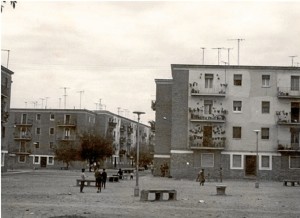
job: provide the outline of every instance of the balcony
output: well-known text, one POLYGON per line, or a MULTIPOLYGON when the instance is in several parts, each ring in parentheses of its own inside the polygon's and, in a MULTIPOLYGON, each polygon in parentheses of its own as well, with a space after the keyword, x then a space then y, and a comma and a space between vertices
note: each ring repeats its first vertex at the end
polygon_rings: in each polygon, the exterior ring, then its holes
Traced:
POLYGON ((300 147, 299 142, 293 143, 286 141, 278 141, 278 151, 281 152, 300 152, 300 147))
POLYGON ((117 123, 114 119, 110 118, 108 122, 110 128, 115 128, 117 124, 117 123))
POLYGON ((207 122, 212 123, 224 123, 226 122, 226 118, 225 115, 211 115, 203 116, 193 113, 191 113, 191 120, 189 121, 194 122, 202 122, 209 123, 207 122))
POLYGON ((291 99, 300 99, 300 90, 291 90, 291 87, 278 87, 277 90, 277 96, 278 98, 291 99))
MULTIPOLYGON (((224 97, 226 96, 226 92, 225 87, 221 86, 220 88, 191 88, 190 92, 191 94, 191 96, 209 96, 224 97)), ((221 85, 223 85, 222 83, 221 85)))
POLYGON ((190 143, 190 149, 195 150, 224 150, 225 148, 225 143, 226 137, 218 137, 222 139, 215 139, 197 140, 191 140, 190 143))
POLYGON ((291 116, 290 112, 281 111, 277 111, 276 114, 278 119, 277 120, 277 124, 280 125, 300 125, 300 117, 298 116, 291 116))
POLYGON ((124 132, 126 129, 124 125, 123 124, 120 128, 120 132, 124 132))
POLYGON ((32 154, 31 149, 12 149, 9 153, 17 155, 28 155, 32 154))
POLYGON ((76 139, 76 137, 74 136, 64 136, 60 137, 57 137, 57 140, 60 141, 75 141, 76 139))
POLYGON ((63 121, 58 121, 57 124, 58 127, 74 127, 72 128, 76 127, 76 121, 75 120, 71 120, 69 121, 65 121, 61 122, 63 121))
POLYGON ((122 144, 126 142, 126 138, 124 137, 120 137, 120 144, 122 144))
POLYGON ((31 135, 27 133, 25 134, 19 134, 21 135, 17 134, 14 134, 14 140, 19 141, 31 141, 32 139, 31 135))
POLYGON ((132 126, 128 126, 127 128, 127 132, 128 134, 132 134, 133 132, 133 127, 132 126))
POLYGON ((32 121, 21 121, 23 122, 16 121, 14 125, 17 127, 32 127, 33 123, 32 121))
POLYGON ((151 108, 154 112, 156 109, 156 100, 152 100, 151 103, 151 108))

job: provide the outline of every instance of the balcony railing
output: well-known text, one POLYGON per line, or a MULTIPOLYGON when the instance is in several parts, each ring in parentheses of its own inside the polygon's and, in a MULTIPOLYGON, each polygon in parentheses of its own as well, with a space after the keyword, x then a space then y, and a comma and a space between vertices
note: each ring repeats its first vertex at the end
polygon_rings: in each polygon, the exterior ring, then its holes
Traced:
POLYGON ((22 134, 18 135, 20 134, 14 134, 14 140, 19 141, 31 141, 32 140, 32 136, 31 135, 27 133, 28 134, 24 134, 24 135, 22 134))
POLYGON ((280 98, 300 98, 300 91, 298 86, 298 90, 291 90, 291 87, 278 87, 277 90, 277 97, 280 98))
POLYGON ((76 140, 76 137, 74 136, 63 136, 61 137, 57 137, 57 140, 60 141, 72 141, 76 140))
POLYGON ((293 152, 295 151, 300 152, 300 146, 299 142, 294 142, 282 141, 278 141, 278 151, 285 152, 293 152))
POLYGON ((223 139, 219 140, 212 140, 214 139, 207 140, 203 140, 191 141, 190 144, 190 148, 193 149, 206 149, 221 150, 225 149, 225 142, 226 138, 224 137, 220 137, 223 139))
POLYGON ((278 119, 277 120, 277 124, 280 125, 300 125, 300 119, 299 115, 298 117, 290 116, 292 115, 288 112, 281 111, 277 111, 276 114, 278 119))
POLYGON ((75 120, 71 120, 69 121, 58 121, 57 124, 58 127, 76 127, 76 121, 75 120))
POLYGON ((113 128, 116 127, 117 123, 114 119, 110 118, 108 122, 109 123, 109 127, 113 128))
POLYGON ((17 127, 31 127, 33 125, 33 121, 26 120, 28 121, 23 121, 19 122, 21 121, 16 121, 15 124, 17 127))
POLYGON ((199 88, 195 87, 197 88, 191 88, 190 93, 191 91, 191 96, 215 96, 224 97, 226 96, 226 92, 225 88, 219 87, 221 88, 214 87, 216 88, 199 88))
POLYGON ((202 116, 195 113, 191 113, 191 121, 194 122, 208 122, 223 123, 227 120, 226 119, 225 115, 212 115, 202 116))
POLYGON ((128 134, 132 134, 133 132, 133 127, 132 126, 128 126, 127 128, 127 132, 128 134))

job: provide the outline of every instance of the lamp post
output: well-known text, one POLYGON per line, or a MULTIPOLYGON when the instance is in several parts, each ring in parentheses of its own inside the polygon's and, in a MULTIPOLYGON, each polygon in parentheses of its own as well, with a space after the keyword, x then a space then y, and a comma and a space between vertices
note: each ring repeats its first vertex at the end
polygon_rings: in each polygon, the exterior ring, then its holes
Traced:
POLYGON ((255 188, 259 188, 259 163, 258 148, 258 132, 259 134, 260 130, 253 130, 256 134, 256 177, 255 188))
POLYGON ((141 114, 145 114, 145 112, 135 111, 133 113, 138 115, 138 119, 137 132, 137 146, 136 150, 137 154, 136 163, 136 185, 134 189, 134 196, 137 197, 139 196, 139 182, 138 184, 139 180, 139 126, 140 116, 141 114))
POLYGON ((33 143, 34 147, 34 148, 33 152, 34 150, 33 159, 33 170, 35 170, 35 159, 36 147, 38 143, 36 142, 33 143))

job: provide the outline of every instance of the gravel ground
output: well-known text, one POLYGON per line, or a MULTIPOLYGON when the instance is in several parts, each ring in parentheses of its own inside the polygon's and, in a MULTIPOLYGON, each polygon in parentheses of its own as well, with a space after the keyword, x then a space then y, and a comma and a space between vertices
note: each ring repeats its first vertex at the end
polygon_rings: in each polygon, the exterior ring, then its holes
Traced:
MULTIPOLYGON (((199 187, 199 183, 189 180, 178 180, 167 178, 154 177, 147 171, 140 173, 139 185, 140 189, 173 189, 177 190, 177 201, 140 201, 139 197, 134 197, 135 180, 122 180, 117 183, 107 183, 107 188, 98 194, 95 187, 84 187, 84 193, 79 193, 79 187, 75 186, 76 179, 80 177, 80 171, 50 170, 25 171, 2 173, 1 183, 1 217, 6 218, 33 218, 37 217, 46 218, 72 218, 103 217, 107 218, 122 217, 141 217, 145 218, 172 217, 187 217, 191 218, 196 217, 210 217, 247 218, 254 217, 261 218, 265 217, 276 218, 280 218, 285 217, 289 218, 300 217, 300 186, 290 187, 285 187, 282 183, 276 182, 270 182, 262 181, 258 189, 254 187, 254 181, 242 180, 244 181, 225 181, 222 183, 227 185, 226 196, 216 196, 216 182, 206 182, 204 186, 199 187)), ((93 178, 93 173, 86 172, 89 178, 93 178)), ((108 171, 108 176, 116 173, 112 171, 108 171)), ((150 199, 155 198, 151 194, 150 199)))

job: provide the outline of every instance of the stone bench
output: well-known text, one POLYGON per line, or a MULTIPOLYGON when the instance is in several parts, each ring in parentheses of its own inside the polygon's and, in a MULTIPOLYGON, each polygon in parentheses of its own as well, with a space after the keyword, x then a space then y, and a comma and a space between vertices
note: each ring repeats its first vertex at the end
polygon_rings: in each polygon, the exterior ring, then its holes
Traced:
POLYGON ((283 183, 284 187, 285 185, 286 187, 289 182, 291 185, 291 186, 295 186, 295 183, 299 185, 300 185, 300 180, 284 180, 283 183))
MULTIPOLYGON (((95 179, 88 179, 84 180, 85 182, 85 186, 92 186, 91 183, 95 183, 94 186, 96 186, 96 182, 95 179)), ((82 180, 83 181, 82 179, 76 179, 76 185, 79 186, 80 186, 82 180)))
POLYGON ((119 176, 118 175, 114 176, 115 175, 112 176, 108 176, 107 179, 109 182, 119 182, 119 176))
POLYGON ((221 184, 220 184, 216 185, 217 196, 218 195, 226 195, 225 190, 226 192, 226 187, 228 186, 221 184))
POLYGON ((169 202, 171 200, 177 200, 177 191, 175 190, 143 190, 142 189, 141 194, 140 200, 143 201, 148 201, 149 199, 148 200, 149 193, 154 193, 155 195, 155 199, 153 200, 157 201, 161 201, 165 199, 163 199, 163 194, 166 193, 168 194, 168 198, 169 202))

